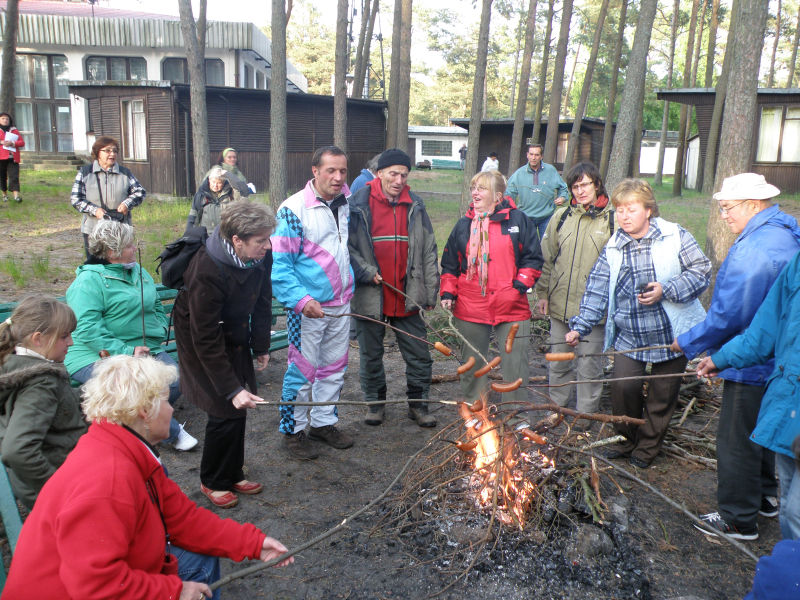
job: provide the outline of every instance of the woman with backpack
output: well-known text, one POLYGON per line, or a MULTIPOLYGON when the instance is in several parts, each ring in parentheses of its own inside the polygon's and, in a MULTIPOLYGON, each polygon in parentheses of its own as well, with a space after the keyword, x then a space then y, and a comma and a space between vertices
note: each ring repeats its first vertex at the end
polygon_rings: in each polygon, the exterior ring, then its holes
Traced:
POLYGON ((186 232, 193 227, 204 227, 209 233, 219 224, 222 208, 234 199, 234 191, 223 169, 219 166, 214 166, 194 196, 192 204, 187 221, 186 232))
MULTIPOLYGON (((586 280, 601 251, 614 231, 614 212, 597 168, 589 162, 583 162, 574 166, 566 176, 566 182, 572 196, 570 203, 556 210, 549 222, 541 243, 544 262, 541 276, 535 287, 538 298, 537 311, 550 317, 550 341, 564 340, 564 335, 569 331, 568 320, 579 312, 580 301, 585 290, 586 280)), ((576 358, 570 361, 549 362, 549 385, 556 386, 572 380, 597 380, 602 378, 603 368, 602 357, 596 355, 602 351, 605 319, 601 319, 583 339, 586 343, 581 344, 575 350, 576 358)), ((602 390, 602 382, 549 388, 550 398, 557 405, 566 406, 572 395, 573 388, 577 388, 577 410, 582 413, 598 412, 602 390)), ((564 342, 551 346, 551 352, 565 352, 573 350, 564 342)))

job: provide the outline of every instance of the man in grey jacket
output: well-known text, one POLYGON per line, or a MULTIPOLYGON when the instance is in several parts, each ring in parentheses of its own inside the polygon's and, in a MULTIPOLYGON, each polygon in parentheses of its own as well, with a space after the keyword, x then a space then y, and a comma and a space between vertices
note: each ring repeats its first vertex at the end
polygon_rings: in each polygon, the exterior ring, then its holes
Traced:
MULTIPOLYGON (((410 157, 400 149, 388 149, 380 155, 375 178, 350 197, 350 222, 348 248, 357 286, 350 306, 354 313, 389 323, 399 330, 397 337, 398 346, 406 363, 407 395, 409 402, 408 416, 423 427, 432 427, 437 424, 424 401, 428 397, 432 368, 432 361, 428 345, 410 336, 425 338, 427 334, 425 325, 419 313, 420 308, 430 309, 436 305, 439 286, 438 254, 433 229, 422 199, 411 191, 406 183, 411 165, 410 157)), ((380 425, 385 418, 384 405, 377 403, 386 399, 386 379, 383 364, 385 326, 365 319, 356 319, 356 326, 359 344, 361 385, 366 401, 377 402, 370 406, 365 419, 367 425, 380 425)))

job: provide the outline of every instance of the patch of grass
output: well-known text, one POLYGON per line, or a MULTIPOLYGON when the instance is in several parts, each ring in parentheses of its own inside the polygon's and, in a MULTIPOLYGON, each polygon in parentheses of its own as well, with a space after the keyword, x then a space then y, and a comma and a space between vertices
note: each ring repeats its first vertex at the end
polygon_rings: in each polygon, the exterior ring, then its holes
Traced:
POLYGON ((15 257, 7 255, 4 259, 0 260, 0 272, 1 272, 11 277, 17 287, 24 287, 27 282, 27 278, 23 271, 22 267, 15 257))
POLYGON ((46 279, 51 278, 53 274, 50 272, 49 256, 46 255, 42 256, 34 256, 31 267, 34 277, 41 279, 46 279))

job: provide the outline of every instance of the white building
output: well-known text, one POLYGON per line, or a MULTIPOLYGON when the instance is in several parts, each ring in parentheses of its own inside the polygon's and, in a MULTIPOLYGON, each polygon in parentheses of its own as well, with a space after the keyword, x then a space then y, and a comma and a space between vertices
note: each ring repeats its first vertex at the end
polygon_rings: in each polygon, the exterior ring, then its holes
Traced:
POLYGON ((413 163, 429 160, 436 167, 435 160, 440 162, 445 161, 449 162, 457 161, 456 167, 460 166, 460 159, 459 150, 462 146, 467 144, 468 136, 468 131, 462 127, 454 126, 445 127, 439 126, 408 126, 409 153, 413 163))
MULTIPOLYGON (((88 153, 94 138, 88 126, 89 122, 85 100, 68 93, 67 82, 74 81, 158 81, 188 83, 186 56, 179 21, 174 17, 98 7, 82 2, 58 2, 42 0, 26 0, 19 3, 20 16, 17 49, 15 123, 26 141, 26 150, 41 153, 88 153)), ((248 23, 209 21, 205 55, 207 85, 260 89, 269 89, 271 76, 271 42, 255 25, 248 23)), ((297 68, 287 62, 287 91, 303 93, 307 92, 307 80, 297 68)), ((4 32, 6 0, 0 0, 0 39, 4 32)))

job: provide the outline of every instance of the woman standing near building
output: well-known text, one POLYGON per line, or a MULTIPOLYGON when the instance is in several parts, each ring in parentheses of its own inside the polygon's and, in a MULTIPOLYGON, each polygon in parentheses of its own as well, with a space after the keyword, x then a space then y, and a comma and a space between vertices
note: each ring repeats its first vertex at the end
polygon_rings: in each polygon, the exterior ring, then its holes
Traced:
POLYGON ((3 203, 8 201, 7 192, 11 191, 16 202, 21 202, 19 175, 20 149, 25 146, 24 139, 14 125, 10 114, 3 111, 0 115, 0 187, 3 203))

